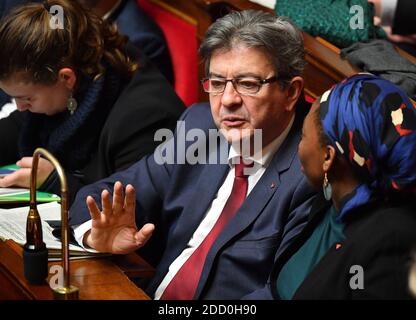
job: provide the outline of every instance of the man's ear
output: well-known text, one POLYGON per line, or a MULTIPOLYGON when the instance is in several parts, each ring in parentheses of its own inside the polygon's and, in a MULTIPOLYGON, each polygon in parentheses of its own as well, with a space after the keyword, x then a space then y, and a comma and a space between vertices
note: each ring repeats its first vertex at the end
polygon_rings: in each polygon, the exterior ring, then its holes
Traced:
POLYGON ((334 147, 330 145, 327 145, 326 148, 325 157, 323 165, 323 170, 324 172, 328 172, 331 168, 333 166, 336 155, 336 151, 334 147))
POLYGON ((77 77, 73 69, 69 68, 63 68, 59 70, 58 77, 59 80, 57 81, 63 81, 66 87, 71 91, 73 91, 76 83, 77 77))
POLYGON ((289 112, 293 110, 300 95, 302 94, 304 85, 304 80, 303 78, 299 76, 295 76, 295 77, 291 79, 291 80, 285 89, 286 96, 287 100, 286 108, 285 109, 289 112))

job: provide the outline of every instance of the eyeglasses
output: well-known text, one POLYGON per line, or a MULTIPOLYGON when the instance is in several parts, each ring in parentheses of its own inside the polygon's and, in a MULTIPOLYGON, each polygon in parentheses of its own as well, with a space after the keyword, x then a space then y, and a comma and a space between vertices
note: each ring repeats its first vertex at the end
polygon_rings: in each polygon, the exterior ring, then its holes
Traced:
POLYGON ((201 80, 202 85, 205 92, 209 93, 218 94, 223 93, 226 87, 227 82, 231 82, 234 88, 239 94, 248 95, 252 95, 258 93, 264 84, 275 82, 279 79, 275 76, 269 78, 261 80, 262 79, 248 78, 223 79, 215 78, 205 78, 201 80))

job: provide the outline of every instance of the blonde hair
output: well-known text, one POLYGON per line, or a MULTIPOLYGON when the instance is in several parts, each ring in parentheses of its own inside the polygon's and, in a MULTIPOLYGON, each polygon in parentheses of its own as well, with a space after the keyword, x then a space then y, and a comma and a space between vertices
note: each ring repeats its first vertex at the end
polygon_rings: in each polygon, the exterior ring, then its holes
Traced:
POLYGON ((138 64, 130 60, 125 50, 127 38, 117 32, 115 25, 111 25, 102 20, 88 9, 76 1, 62 0, 49 0, 42 3, 32 3, 17 8, 1 21, 0 30, 0 80, 8 79, 16 74, 22 74, 24 81, 37 83, 50 84, 57 81, 58 73, 61 68, 67 67, 73 69, 79 77, 81 75, 95 80, 102 76, 106 69, 106 63, 110 65, 122 75, 129 76, 138 68, 138 64), (61 6, 63 10, 63 29, 50 27, 50 23, 52 16, 50 9, 53 5, 61 6))

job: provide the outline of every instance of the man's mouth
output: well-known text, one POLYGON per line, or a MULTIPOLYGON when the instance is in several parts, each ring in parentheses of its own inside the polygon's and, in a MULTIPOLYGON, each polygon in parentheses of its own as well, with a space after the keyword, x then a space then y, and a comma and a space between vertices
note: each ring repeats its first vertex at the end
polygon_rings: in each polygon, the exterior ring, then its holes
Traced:
POLYGON ((222 119, 222 123, 226 126, 231 128, 235 127, 239 127, 245 123, 246 121, 245 119, 240 117, 234 116, 227 116, 222 119))

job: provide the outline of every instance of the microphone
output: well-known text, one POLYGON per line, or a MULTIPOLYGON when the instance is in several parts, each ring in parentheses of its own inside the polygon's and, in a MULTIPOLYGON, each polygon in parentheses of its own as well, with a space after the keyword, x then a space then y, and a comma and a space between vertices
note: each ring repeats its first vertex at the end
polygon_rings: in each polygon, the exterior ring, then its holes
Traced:
POLYGON ((26 242, 23 248, 24 277, 32 284, 42 284, 48 276, 48 251, 43 240, 41 220, 37 208, 31 204, 27 219, 26 230, 26 242))
POLYGON ((43 242, 41 221, 36 204, 36 184, 37 170, 40 154, 52 163, 59 177, 61 186, 61 221, 62 227, 61 232, 62 254, 62 265, 64 272, 64 286, 53 289, 55 299, 68 300, 73 300, 78 299, 79 291, 77 287, 70 285, 69 244, 68 209, 68 191, 66 177, 61 165, 53 155, 43 148, 38 148, 34 151, 32 165, 30 185, 30 210, 27 218, 26 233, 26 241, 23 252, 24 274, 26 278, 30 283, 37 284, 43 283, 48 274, 48 252, 45 243, 43 242))

